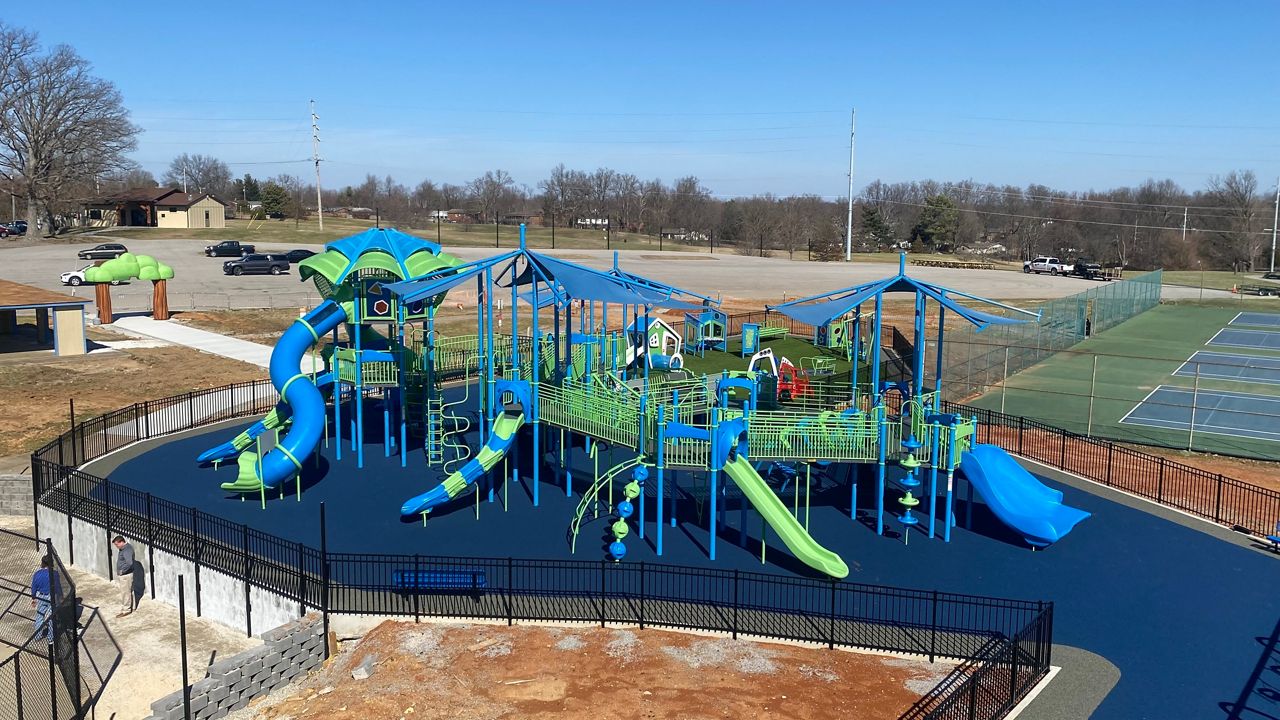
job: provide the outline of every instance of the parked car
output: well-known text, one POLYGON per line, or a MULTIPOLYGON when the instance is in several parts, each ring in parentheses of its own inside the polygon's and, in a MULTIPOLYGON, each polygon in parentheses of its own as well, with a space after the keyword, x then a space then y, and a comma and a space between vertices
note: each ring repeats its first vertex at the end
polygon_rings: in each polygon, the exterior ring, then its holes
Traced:
POLYGON ((248 254, 237 260, 225 261, 223 265, 224 274, 239 276, 246 274, 267 274, 278 275, 289 270, 290 264, 285 255, 269 254, 248 254))
POLYGON ((1267 280, 1280 280, 1280 273, 1272 272, 1268 272, 1261 277, 1267 280))
POLYGON ((119 243, 105 243, 94 247, 79 251, 77 255, 79 259, 86 260, 107 260, 116 258, 129 251, 124 245, 119 243))
POLYGON ((243 244, 237 241, 224 241, 214 245, 206 246, 205 253, 208 257, 241 257, 255 253, 255 245, 243 244))
POLYGON ((1034 273, 1039 274, 1047 272, 1053 275, 1068 274, 1072 272, 1072 266, 1061 262, 1058 257, 1040 256, 1028 261, 1023 261, 1023 273, 1034 273))
MULTIPOLYGON (((91 264, 74 271, 62 273, 60 277, 61 283, 65 285, 75 286, 79 286, 87 283, 85 276, 85 271, 96 266, 91 264)), ((111 285, 119 285, 120 281, 112 281, 111 285)))
POLYGON ((285 256, 291 264, 296 264, 306 259, 315 255, 316 253, 310 250, 304 249, 294 249, 286 253, 285 256))
POLYGON ((18 220, 0 226, 0 230, 2 230, 9 235, 25 235, 27 231, 28 225, 26 221, 18 220))
POLYGON ((0 225, 0 238, 6 238, 11 234, 7 226, 8 225, 0 225))

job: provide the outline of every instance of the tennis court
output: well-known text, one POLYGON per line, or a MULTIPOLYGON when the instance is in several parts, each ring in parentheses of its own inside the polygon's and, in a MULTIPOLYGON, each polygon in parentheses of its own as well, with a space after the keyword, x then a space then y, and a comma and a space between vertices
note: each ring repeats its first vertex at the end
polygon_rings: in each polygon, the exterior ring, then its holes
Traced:
POLYGON ((1216 333, 1206 344, 1213 346, 1235 347, 1255 349, 1280 350, 1280 332, 1272 332, 1257 330, 1248 330, 1225 328, 1216 333))
POLYGON ((1280 358, 1233 354, 1208 351, 1197 351, 1172 374, 1176 376, 1221 380, 1248 382, 1280 385, 1280 358))
POLYGON ((1189 431, 1194 421, 1194 432, 1227 435, 1280 442, 1280 397, 1273 397, 1221 391, 1199 390, 1160 385, 1119 421, 1125 424, 1189 431))
POLYGON ((1280 328, 1280 314, 1252 312, 1239 312, 1228 324, 1240 326, 1239 325, 1280 328))

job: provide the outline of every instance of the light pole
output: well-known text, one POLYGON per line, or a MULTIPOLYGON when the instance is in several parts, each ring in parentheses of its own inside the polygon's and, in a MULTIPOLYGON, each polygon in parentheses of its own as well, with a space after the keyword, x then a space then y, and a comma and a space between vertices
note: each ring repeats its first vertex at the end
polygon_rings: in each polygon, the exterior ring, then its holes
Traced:
POLYGON ((1272 241, 1269 273, 1275 273, 1275 262, 1277 239, 1277 228, 1280 228, 1280 178, 1277 178, 1277 185, 1275 203, 1275 209, 1273 215, 1273 227, 1270 229, 1272 233, 1272 241))

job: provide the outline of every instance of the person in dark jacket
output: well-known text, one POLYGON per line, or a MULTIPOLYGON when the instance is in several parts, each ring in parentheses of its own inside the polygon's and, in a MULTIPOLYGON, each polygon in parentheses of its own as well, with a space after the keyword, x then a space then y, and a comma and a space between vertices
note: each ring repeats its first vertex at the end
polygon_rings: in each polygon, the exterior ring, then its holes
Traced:
POLYGON ((125 617, 133 612, 134 607, 133 579, 135 559, 133 547, 121 536, 116 536, 112 542, 117 550, 116 567, 116 581, 120 588, 121 596, 121 611, 117 614, 117 618, 125 617))

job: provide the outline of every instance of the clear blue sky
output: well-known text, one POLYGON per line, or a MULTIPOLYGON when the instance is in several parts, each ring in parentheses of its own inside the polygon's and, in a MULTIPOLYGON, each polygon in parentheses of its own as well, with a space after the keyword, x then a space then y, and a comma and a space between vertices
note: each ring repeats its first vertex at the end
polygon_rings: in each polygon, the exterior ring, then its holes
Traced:
POLYGON ((214 154, 237 172, 311 174, 311 154, 307 101, 318 101, 325 186, 360 182, 367 171, 413 185, 423 179, 459 183, 498 167, 533 188, 557 162, 587 170, 602 166, 666 180, 693 173, 718 195, 809 192, 834 197, 845 193, 850 107, 858 108, 856 180, 965 179, 1022 185, 1035 181, 1066 190, 1101 189, 1166 176, 1193 190, 1231 169, 1253 169, 1265 188, 1280 174, 1280 4, 1273 0, 1049 3, 852 2, 493 3, 270 2, 248 16, 228 6, 196 4, 137 7, 105 2, 9 3, 2 19, 39 32, 46 43, 68 42, 118 86, 143 133, 135 158, 158 175, 178 152, 214 154))

